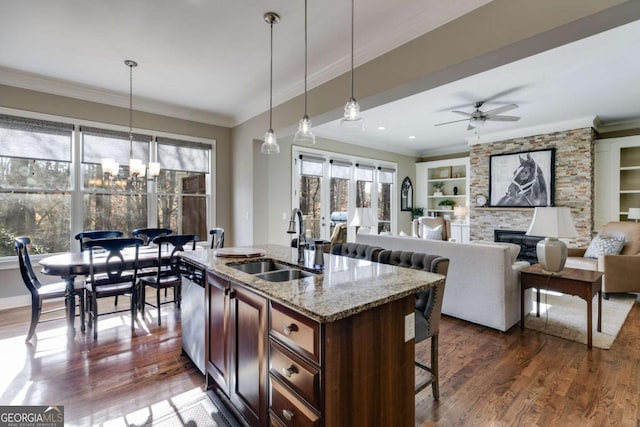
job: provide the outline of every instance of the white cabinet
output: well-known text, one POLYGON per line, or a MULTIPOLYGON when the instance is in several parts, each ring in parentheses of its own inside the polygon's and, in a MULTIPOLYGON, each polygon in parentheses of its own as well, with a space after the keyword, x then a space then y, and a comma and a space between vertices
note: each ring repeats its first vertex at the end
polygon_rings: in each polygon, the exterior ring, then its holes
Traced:
POLYGON ((450 238, 454 241, 460 243, 470 243, 470 228, 469 223, 461 223, 453 221, 450 224, 451 236, 450 238))
POLYGON ((424 215, 431 216, 449 216, 453 219, 453 210, 443 203, 451 203, 455 206, 469 207, 469 157, 417 163, 416 166, 416 207, 424 207, 424 215), (441 186, 440 190, 435 186, 441 186))
POLYGON ((625 137, 600 140, 596 142, 595 167, 595 192, 594 229, 598 229, 609 221, 627 221, 628 208, 640 208, 640 136, 625 137))

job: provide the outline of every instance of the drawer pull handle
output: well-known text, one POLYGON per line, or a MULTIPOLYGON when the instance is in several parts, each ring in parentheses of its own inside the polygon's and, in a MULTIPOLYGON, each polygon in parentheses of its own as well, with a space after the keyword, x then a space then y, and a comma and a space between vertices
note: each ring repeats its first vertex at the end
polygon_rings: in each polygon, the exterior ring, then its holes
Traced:
POLYGON ((298 329, 297 325, 294 323, 293 323, 289 325, 283 325, 283 327, 282 329, 284 334, 287 335, 291 335, 291 333, 297 331, 298 329))
POLYGON ((286 409, 283 409, 282 414, 285 419, 290 422, 293 418, 295 414, 291 411, 286 409))
POLYGON ((291 365, 290 367, 282 369, 282 372, 285 376, 290 378, 293 375, 298 373, 298 370, 295 365, 291 365))

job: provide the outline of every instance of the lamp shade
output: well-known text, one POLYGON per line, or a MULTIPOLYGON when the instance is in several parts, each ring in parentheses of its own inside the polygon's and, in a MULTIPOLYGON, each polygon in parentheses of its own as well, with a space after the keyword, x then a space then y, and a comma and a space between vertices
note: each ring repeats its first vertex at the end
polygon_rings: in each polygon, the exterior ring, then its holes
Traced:
POLYGON ((373 225, 372 223, 370 209, 368 208, 356 208, 355 213, 353 218, 349 224, 351 226, 362 227, 368 229, 373 225))
POLYGON ((629 208, 627 218, 631 220, 632 219, 638 221, 636 220, 640 219, 640 208, 629 208))
POLYGON ((575 228, 571 217, 571 213, 569 207, 536 207, 534 213, 533 218, 526 235, 557 238, 564 238, 577 237, 578 233, 575 228))
POLYGON ((536 207, 534 212, 533 219, 529 228, 526 233, 527 235, 542 236, 546 238, 537 243, 536 250, 538 261, 543 271, 552 274, 558 273, 562 271, 565 265, 567 256, 567 249, 566 244, 557 239, 563 237, 577 237, 578 234, 573 224, 569 207, 536 207))
POLYGON ((454 207, 454 216, 457 217, 464 217, 466 214, 466 208, 463 206, 458 206, 454 207))

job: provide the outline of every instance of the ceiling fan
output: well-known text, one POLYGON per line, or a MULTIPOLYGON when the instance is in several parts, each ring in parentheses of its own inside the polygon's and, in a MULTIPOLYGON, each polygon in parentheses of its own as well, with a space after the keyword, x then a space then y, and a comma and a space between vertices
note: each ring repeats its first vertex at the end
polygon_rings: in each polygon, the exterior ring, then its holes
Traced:
POLYGON ((521 118, 517 116, 498 115, 501 113, 509 111, 518 108, 518 104, 510 104, 486 111, 481 111, 480 108, 484 103, 484 101, 479 101, 474 103, 475 112, 469 113, 458 110, 453 110, 452 112, 466 116, 468 118, 435 124, 435 126, 444 125, 468 120, 469 122, 467 130, 471 130, 480 127, 485 124, 486 121, 517 121, 521 118))

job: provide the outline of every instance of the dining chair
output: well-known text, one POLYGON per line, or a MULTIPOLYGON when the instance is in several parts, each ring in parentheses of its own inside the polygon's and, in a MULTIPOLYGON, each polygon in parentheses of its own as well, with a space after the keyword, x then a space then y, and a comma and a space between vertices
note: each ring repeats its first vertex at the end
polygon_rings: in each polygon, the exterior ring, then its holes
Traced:
POLYGON ((121 231, 117 230, 92 230, 90 231, 84 231, 79 233, 75 235, 75 239, 79 241, 80 248, 80 252, 83 252, 85 248, 84 243, 90 240, 96 239, 100 239, 115 238, 121 237, 125 234, 121 231))
POLYGON ((90 304, 90 316, 93 324, 87 323, 93 327, 93 338, 97 339, 97 317, 101 315, 124 312, 128 310, 115 310, 98 314, 98 299, 108 297, 114 297, 127 294, 131 294, 131 329, 134 330, 137 307, 138 286, 137 269, 139 248, 143 243, 143 239, 119 237, 120 238, 95 239, 84 242, 85 250, 89 251, 89 274, 85 281, 87 304, 90 304), (123 253, 127 248, 131 248, 131 252, 123 253))
POLYGON ((216 249, 223 248, 224 246, 224 229, 222 228, 214 228, 209 231, 209 233, 212 237, 211 242, 211 249, 216 249))
POLYGON ((195 250, 196 246, 197 236, 193 234, 187 234, 179 235, 175 235, 161 236, 154 239, 153 243, 157 245, 158 251, 154 275, 146 276, 140 278, 140 304, 141 310, 144 314, 145 305, 149 305, 157 309, 157 319, 158 325, 161 325, 161 318, 160 305, 172 302, 180 308, 181 288, 181 278, 178 253, 184 250, 187 245, 191 243, 191 249, 195 250), (173 288, 173 300, 169 301, 161 302, 160 295, 160 289, 173 288), (155 288, 156 292, 156 303, 155 305, 146 301, 146 286, 155 288), (169 256, 166 253, 170 251, 169 256))
POLYGON ((139 228, 133 230, 131 234, 135 237, 143 239, 145 247, 146 246, 150 245, 155 238, 164 235, 169 235, 173 234, 173 230, 169 228, 139 228))
MULTIPOLYGON (((439 328, 445 284, 445 279, 434 287, 416 293, 415 314, 415 343, 431 338, 431 362, 430 367, 418 360, 414 360, 415 366, 430 373, 430 377, 415 386, 415 394, 431 384, 433 400, 439 400, 439 379, 438 348, 439 328)), ((446 276, 448 272, 449 259, 438 255, 407 251, 389 250, 383 250, 378 257, 378 262, 393 265, 436 273, 446 276)))
MULTIPOLYGON (((25 235, 14 239, 16 252, 18 257, 21 275, 23 280, 31 295, 31 321, 28 333, 24 342, 29 342, 35 333, 36 326, 40 321, 41 314, 46 314, 66 309, 66 300, 64 307, 58 307, 44 311, 42 309, 42 305, 43 301, 57 298, 64 298, 66 294, 66 281, 47 284, 42 284, 39 280, 34 271, 31 262, 27 246, 31 245, 31 239, 25 235)), ((82 282, 75 285, 75 293, 78 298, 79 309, 81 320, 81 331, 85 332, 84 319, 85 321, 84 304, 84 288, 82 282)), ((43 321, 61 320, 60 317, 44 320, 43 321)))

